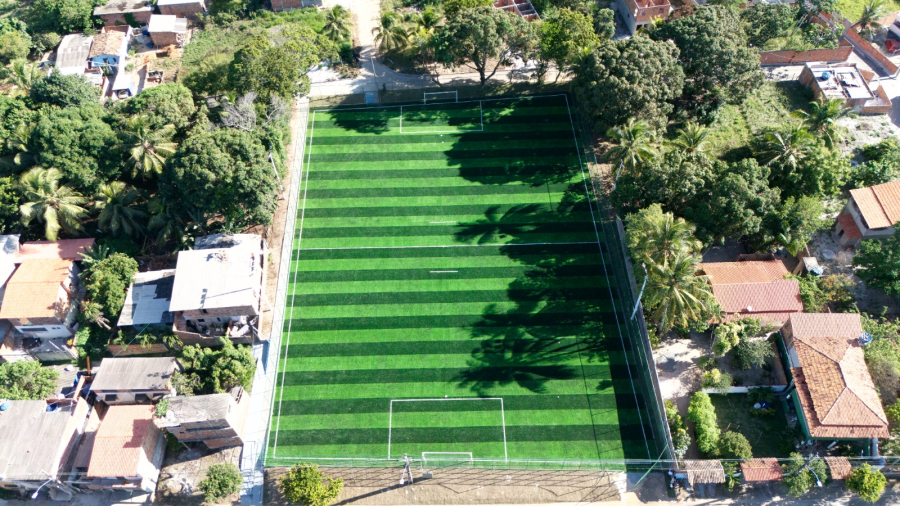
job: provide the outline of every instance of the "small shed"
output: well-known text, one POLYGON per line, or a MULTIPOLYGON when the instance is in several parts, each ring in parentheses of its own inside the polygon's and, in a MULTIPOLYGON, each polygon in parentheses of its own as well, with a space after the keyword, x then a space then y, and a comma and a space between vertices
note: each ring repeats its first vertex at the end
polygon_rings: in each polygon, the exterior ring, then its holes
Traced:
POLYGON ((181 371, 181 366, 174 357, 144 358, 137 357, 121 358, 105 358, 99 366, 96 376, 91 386, 91 391, 101 400, 108 404, 126 404, 139 403, 157 400, 175 393, 171 382, 171 378, 175 371, 181 371))
POLYGON ((756 458, 740 464, 744 482, 754 482, 781 481, 783 477, 783 471, 777 459, 773 458, 756 458))
POLYGON ((688 480, 691 486, 709 484, 713 485, 726 482, 726 476, 721 462, 717 460, 685 460, 684 462, 688 480))
POLYGON ((80 75, 84 73, 86 68, 93 41, 93 37, 85 36, 82 34, 72 34, 64 36, 56 51, 55 68, 61 75, 80 75))
POLYGON ((249 410, 249 395, 240 387, 236 387, 229 393, 223 393, 184 397, 179 396, 170 398, 166 413, 162 418, 157 419, 157 424, 172 434, 181 442, 203 442, 210 450, 243 445, 242 437, 249 410))
POLYGON ((112 87, 112 91, 115 97, 119 99, 125 99, 133 96, 137 94, 137 89, 131 76, 131 75, 124 73, 117 74, 112 87))
POLYGON ((852 466, 848 458, 844 457, 823 457, 829 469, 832 480, 843 480, 850 476, 852 470, 852 466))
POLYGON ((187 19, 178 17, 174 15, 152 15, 147 30, 155 46, 160 47, 166 47, 172 45, 183 47, 186 41, 186 36, 188 29, 187 19))

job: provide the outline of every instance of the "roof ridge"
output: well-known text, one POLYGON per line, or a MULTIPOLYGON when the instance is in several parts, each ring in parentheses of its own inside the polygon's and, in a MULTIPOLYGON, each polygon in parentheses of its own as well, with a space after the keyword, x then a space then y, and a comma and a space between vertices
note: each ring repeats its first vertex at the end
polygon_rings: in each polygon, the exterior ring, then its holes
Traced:
MULTIPOLYGON (((849 391, 865 406, 867 410, 877 418, 885 423, 889 423, 886 417, 886 413, 882 416, 870 406, 868 402, 853 389, 851 385, 856 383, 854 381, 847 381, 847 375, 845 372, 845 367, 840 363, 844 360, 842 357, 842 361, 838 363, 838 369, 840 372, 842 380, 845 386, 845 390, 849 391)), ((841 396, 839 396, 834 405, 836 405, 841 396)))
MULTIPOLYGON (((837 364, 838 368, 841 372, 843 380, 843 370, 840 365, 840 364, 847 352, 849 346, 844 350, 843 354, 839 360, 835 360, 822 350, 810 343, 810 341, 803 337, 795 335, 794 338, 826 358, 831 361, 837 364)), ((822 337, 818 336, 812 339, 816 340, 820 340, 831 339, 830 337, 822 337)), ((845 386, 846 384, 846 380, 844 380, 845 386)))

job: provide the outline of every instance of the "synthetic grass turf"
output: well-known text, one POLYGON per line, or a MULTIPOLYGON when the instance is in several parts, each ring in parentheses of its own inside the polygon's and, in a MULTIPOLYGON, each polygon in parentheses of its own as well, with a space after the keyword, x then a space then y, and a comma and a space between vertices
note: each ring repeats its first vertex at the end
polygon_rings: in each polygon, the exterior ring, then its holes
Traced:
POLYGON ((403 107, 403 134, 399 107, 345 111, 316 111, 309 122, 308 163, 303 181, 289 296, 267 462, 273 466, 307 458, 397 458, 406 453, 419 458, 423 452, 471 452, 476 459, 599 459, 648 458, 640 393, 633 391, 618 332, 604 264, 580 166, 565 98, 560 97, 403 107), (471 129, 478 112, 477 132, 423 133, 425 129, 471 129), (443 400, 457 398, 502 397, 504 402, 485 400, 443 400), (442 399, 390 403, 392 399, 442 399))

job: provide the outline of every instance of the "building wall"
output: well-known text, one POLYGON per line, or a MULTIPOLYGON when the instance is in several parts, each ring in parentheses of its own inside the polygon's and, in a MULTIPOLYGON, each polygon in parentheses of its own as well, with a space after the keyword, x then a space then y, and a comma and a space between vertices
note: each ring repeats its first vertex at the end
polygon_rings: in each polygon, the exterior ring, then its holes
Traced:
POLYGON ((880 229, 872 229, 867 226, 862 217, 854 199, 851 197, 841 214, 848 213, 852 216, 858 227, 862 235, 863 239, 892 236, 896 230, 892 227, 888 227, 880 229))
POLYGON ((110 405, 119 404, 137 404, 148 403, 152 400, 157 400, 169 395, 175 395, 175 390, 173 388, 166 390, 135 390, 123 391, 101 390, 93 390, 98 399, 110 405), (148 399, 139 401, 135 397, 140 394, 148 396, 148 399), (116 400, 107 400, 108 395, 116 395, 116 400))
POLYGON ((292 10, 305 7, 318 7, 323 5, 323 0, 270 0, 271 2, 272 10, 277 12, 287 10, 292 10))
POLYGON ((171 45, 179 45, 178 34, 171 32, 155 32, 150 34, 150 36, 154 44, 159 47, 165 47, 171 45))
MULTIPOLYGON (((126 25, 127 23, 123 13, 116 13, 114 14, 108 14, 97 16, 103 21, 104 25, 114 26, 119 25, 126 25)), ((132 13, 134 17, 135 21, 145 24, 149 23, 151 13, 149 10, 140 12, 132 13)))
POLYGON ((206 13, 208 10, 205 3, 201 0, 201 1, 175 5, 165 5, 159 6, 160 13, 164 15, 175 15, 183 18, 196 19, 197 14, 206 13))

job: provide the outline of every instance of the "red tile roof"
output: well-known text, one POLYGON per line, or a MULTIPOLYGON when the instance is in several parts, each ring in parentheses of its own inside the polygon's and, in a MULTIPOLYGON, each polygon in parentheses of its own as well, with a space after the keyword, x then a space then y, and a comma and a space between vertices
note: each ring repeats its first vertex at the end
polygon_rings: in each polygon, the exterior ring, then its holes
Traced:
POLYGON ((799 399, 812 437, 823 438, 852 438, 889 437, 888 422, 864 359, 863 352, 857 340, 862 332, 859 314, 807 313, 791 316, 783 331, 797 355, 800 366, 792 368, 799 399))
POLYGON ((799 290, 799 284, 797 280, 788 280, 780 279, 775 281, 754 283, 728 284, 713 284, 712 289, 714 296, 729 320, 747 316, 761 319, 765 322, 782 325, 790 314, 802 312, 803 308, 799 290))
POLYGON ((783 477, 783 471, 777 459, 773 458, 756 458, 740 464, 744 482, 780 481, 783 477))
POLYGON ((784 279, 789 272, 780 260, 766 260, 760 261, 725 262, 701 263, 698 268, 709 277, 710 283, 714 285, 723 284, 760 283, 784 279))
POLYGON ((843 231, 848 239, 854 240, 862 238, 862 234, 858 227, 854 218, 849 214, 842 214, 838 216, 837 220, 840 224, 843 231))
POLYGON ((66 259, 76 261, 81 261, 82 259, 79 253, 83 253, 95 243, 93 238, 86 239, 71 239, 56 241, 37 241, 25 243, 21 245, 16 260, 18 262, 26 260, 39 258, 43 259, 54 258, 66 259))
POLYGON ((96 434, 87 474, 88 478, 131 477, 140 476, 140 465, 143 455, 148 461, 152 459, 159 433, 153 425, 153 405, 116 405, 110 406, 96 434))
POLYGON ((866 222, 870 228, 880 228, 889 227, 900 220, 900 180, 850 191, 852 197, 866 222))
POLYGON ((824 457, 824 459, 829 468, 832 480, 842 480, 848 478, 852 471, 852 466, 850 463, 848 458, 844 457, 824 457))
POLYGON ((57 259, 36 259, 23 261, 15 271, 7 284, 0 310, 0 319, 20 319, 54 317, 60 297, 61 286, 69 274, 73 262, 69 260, 57 259))

